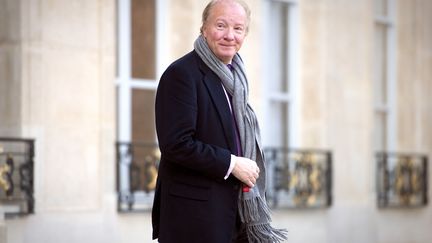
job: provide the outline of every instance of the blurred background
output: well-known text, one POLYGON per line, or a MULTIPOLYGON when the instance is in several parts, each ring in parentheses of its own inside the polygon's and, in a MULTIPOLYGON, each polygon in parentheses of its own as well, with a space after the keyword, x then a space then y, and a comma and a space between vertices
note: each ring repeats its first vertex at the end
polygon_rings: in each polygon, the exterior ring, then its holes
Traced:
MULTIPOLYGON (((431 196, 430 163, 432 150, 432 0, 246 0, 252 11, 250 31, 240 52, 246 65, 251 87, 250 101, 258 114, 268 166, 268 200, 273 209, 274 226, 289 229, 289 243, 432 243, 432 207, 428 200, 431 196)), ((151 207, 159 157, 154 125, 154 99, 159 77, 171 62, 192 50, 201 25, 201 13, 208 1, 192 0, 0 0, 0 243, 73 243, 77 242, 130 243, 151 242, 151 207)))

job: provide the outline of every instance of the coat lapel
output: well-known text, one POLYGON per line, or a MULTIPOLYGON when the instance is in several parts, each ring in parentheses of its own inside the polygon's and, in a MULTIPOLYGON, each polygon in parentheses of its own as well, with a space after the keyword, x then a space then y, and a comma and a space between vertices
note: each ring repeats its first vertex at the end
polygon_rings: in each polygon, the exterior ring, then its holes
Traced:
POLYGON ((209 93, 219 115, 222 125, 224 129, 224 133, 228 144, 231 151, 235 151, 236 148, 235 143, 233 127, 231 113, 228 102, 227 98, 223 89, 221 81, 217 75, 211 70, 200 60, 200 68, 204 75, 203 79, 209 93))

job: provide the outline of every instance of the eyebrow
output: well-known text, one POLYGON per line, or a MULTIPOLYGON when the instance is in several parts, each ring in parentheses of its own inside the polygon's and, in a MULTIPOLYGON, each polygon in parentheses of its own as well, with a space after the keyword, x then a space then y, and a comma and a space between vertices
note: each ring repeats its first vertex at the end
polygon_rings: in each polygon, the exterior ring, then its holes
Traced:
MULTIPOLYGON (((228 21, 224 18, 219 17, 215 19, 215 22, 221 21, 227 23, 231 21, 228 21)), ((242 23, 238 22, 234 22, 233 26, 234 25, 237 26, 239 25, 246 26, 246 23, 244 22, 242 23)))

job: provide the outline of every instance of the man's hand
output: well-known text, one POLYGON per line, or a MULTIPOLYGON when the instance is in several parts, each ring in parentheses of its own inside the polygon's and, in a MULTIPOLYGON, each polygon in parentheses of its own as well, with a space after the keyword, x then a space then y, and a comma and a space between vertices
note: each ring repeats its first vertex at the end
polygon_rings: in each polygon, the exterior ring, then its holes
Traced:
POLYGON ((252 187, 255 185, 257 178, 258 180, 260 170, 255 161, 253 161, 247 158, 241 157, 235 157, 235 165, 233 169, 232 174, 238 179, 247 185, 247 186, 252 187))

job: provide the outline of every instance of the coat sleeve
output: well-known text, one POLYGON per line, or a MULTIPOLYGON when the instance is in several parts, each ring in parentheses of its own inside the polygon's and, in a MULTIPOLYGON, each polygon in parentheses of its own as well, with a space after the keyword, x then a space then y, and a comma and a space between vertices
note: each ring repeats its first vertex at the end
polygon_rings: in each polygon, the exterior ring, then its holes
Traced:
MULTIPOLYGON (((170 163, 175 163, 179 165, 217 179, 223 179, 229 167, 231 153, 227 148, 223 148, 220 144, 210 144, 197 137, 197 122, 199 113, 204 111, 198 109, 200 102, 199 97, 203 96, 197 92, 204 92, 204 90, 197 87, 199 78, 184 66, 178 65, 171 65, 161 78, 157 91, 155 108, 156 116, 156 126, 159 145, 164 161, 170 163)), ((224 133, 216 129, 212 129, 210 124, 208 131, 203 131, 210 136, 214 133, 224 133)), ((221 121, 211 121, 215 123, 221 121)), ((203 130, 198 132, 202 134, 203 130)))

